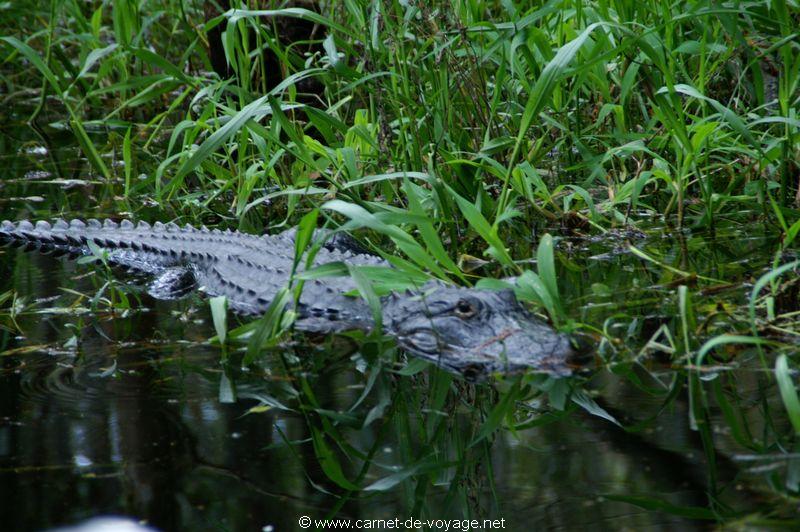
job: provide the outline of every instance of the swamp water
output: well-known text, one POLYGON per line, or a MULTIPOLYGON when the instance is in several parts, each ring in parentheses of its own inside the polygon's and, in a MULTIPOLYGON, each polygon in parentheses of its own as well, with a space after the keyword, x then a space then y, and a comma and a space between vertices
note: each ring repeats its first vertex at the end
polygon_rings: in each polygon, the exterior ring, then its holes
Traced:
MULTIPOLYGON (((503 378, 490 385, 469 385, 430 366, 424 367, 372 339, 353 352, 328 339, 296 338, 269 351, 245 370, 234 348, 222 364, 222 349, 207 342, 215 334, 207 302, 197 297, 175 302, 157 302, 99 268, 8 248, 0 251, 0 458, 0 522, 4 530, 37 530, 74 523, 95 515, 127 515, 163 530, 296 530, 301 516, 364 519, 502 519, 506 530, 557 529, 704 529, 726 523, 743 528, 800 526, 796 513, 800 467, 798 449, 787 448, 791 431, 773 376, 774 354, 733 347, 718 350, 698 369, 680 352, 684 318, 700 340, 738 329, 753 282, 771 266, 776 245, 768 228, 732 222, 714 232, 677 232, 657 223, 645 232, 612 232, 600 239, 564 238, 557 247, 561 289, 571 318, 608 332, 595 361, 572 379, 556 381, 536 376, 503 378), (104 301, 121 293, 132 300, 128 310, 112 310, 104 301), (678 272, 725 280, 728 285, 703 283, 678 272), (692 317, 681 311, 681 284, 691 302, 692 317), (650 261, 629 251, 629 243, 656 259, 650 261), (122 292, 104 285, 117 279, 122 292)), ((83 167, 34 143, 5 134, 1 217, 119 216, 101 185, 82 180, 83 167)))

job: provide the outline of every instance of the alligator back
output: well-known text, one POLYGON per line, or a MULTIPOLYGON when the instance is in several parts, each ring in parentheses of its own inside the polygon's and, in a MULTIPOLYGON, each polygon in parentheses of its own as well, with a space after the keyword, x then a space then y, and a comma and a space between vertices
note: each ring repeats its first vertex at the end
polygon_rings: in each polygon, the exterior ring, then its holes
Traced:
MULTIPOLYGON (((139 272, 160 276, 168 282, 189 273, 197 286, 211 296, 225 295, 234 311, 246 314, 259 314, 265 311, 278 291, 288 283, 295 256, 294 233, 288 231, 274 236, 256 236, 243 233, 158 223, 154 224, 104 221, 60 220, 52 224, 46 221, 13 223, 5 220, 0 225, 0 241, 23 246, 27 249, 83 255, 91 253, 90 243, 108 252, 108 262, 139 272)), ((305 319, 308 329, 337 330, 371 324, 371 314, 362 299, 344 295, 357 287, 348 276, 313 280, 305 284, 298 309, 299 315, 298 326, 302 328, 305 319)), ((332 247, 323 247, 316 253, 314 265, 338 261, 361 265, 387 265, 382 259, 332 247)))

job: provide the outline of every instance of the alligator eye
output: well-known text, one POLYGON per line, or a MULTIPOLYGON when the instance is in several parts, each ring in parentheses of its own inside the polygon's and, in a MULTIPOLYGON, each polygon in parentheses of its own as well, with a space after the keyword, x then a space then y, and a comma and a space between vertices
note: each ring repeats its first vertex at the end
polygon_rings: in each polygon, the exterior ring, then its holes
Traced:
POLYGON ((477 310, 474 304, 467 300, 462 299, 457 302, 454 310, 456 315, 461 318, 466 319, 473 317, 477 312, 477 310))

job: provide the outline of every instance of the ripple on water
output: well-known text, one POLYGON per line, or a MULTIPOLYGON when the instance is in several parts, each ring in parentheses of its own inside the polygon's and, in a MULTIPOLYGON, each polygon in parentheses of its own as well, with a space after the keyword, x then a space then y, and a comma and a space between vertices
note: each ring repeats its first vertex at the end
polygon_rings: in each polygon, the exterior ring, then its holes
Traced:
POLYGON ((196 402, 216 397, 218 390, 217 376, 200 366, 214 367, 203 354, 187 353, 185 357, 172 353, 160 354, 140 347, 112 354, 88 355, 33 353, 18 358, 17 367, 0 375, 0 381, 9 380, 12 373, 19 375, 17 398, 20 403, 32 407, 47 405, 49 409, 56 409, 66 415, 76 415, 80 417, 86 413, 105 411, 109 402, 132 401, 153 403, 196 402), (186 374, 183 368, 187 362, 200 369, 186 374))
POLYGON ((54 404, 67 407, 72 406, 77 406, 83 401, 96 399, 100 394, 98 389, 85 386, 81 382, 76 382, 74 368, 62 363, 54 364, 41 364, 34 369, 27 363, 26 368, 21 374, 19 385, 19 399, 25 403, 54 404))

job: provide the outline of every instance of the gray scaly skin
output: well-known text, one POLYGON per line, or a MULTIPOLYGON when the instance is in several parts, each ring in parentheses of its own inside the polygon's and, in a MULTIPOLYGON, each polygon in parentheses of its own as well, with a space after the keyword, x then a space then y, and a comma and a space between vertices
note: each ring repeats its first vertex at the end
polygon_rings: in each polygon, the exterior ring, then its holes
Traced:
MULTIPOLYGON (((145 223, 60 220, 52 224, 43 221, 1 222, 0 242, 18 245, 31 249, 77 255, 90 254, 89 242, 107 251, 109 263, 157 276, 149 291, 157 297, 167 298, 197 287, 210 296, 226 296, 231 309, 241 314, 256 315, 265 312, 277 292, 289 282, 295 252, 294 231, 268 236, 157 223, 152 227, 145 223)), ((492 291, 453 287, 433 281, 416 290, 402 294, 393 293, 381 299, 383 333, 393 337, 405 351, 474 380, 492 373, 534 369, 557 375, 570 374, 566 361, 573 353, 569 339, 534 317, 517 302, 512 290, 492 291)), ((356 292, 356 285, 350 277, 329 277, 305 282, 297 308, 296 329, 328 333, 354 329, 369 330, 374 327, 373 316, 365 300, 344 294, 356 292)), ((382 258, 353 251, 348 242, 333 238, 317 251, 313 266, 337 261, 352 265, 389 266, 382 258)))

